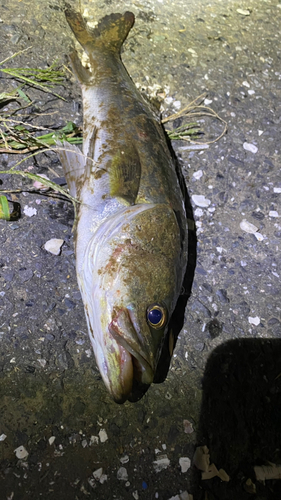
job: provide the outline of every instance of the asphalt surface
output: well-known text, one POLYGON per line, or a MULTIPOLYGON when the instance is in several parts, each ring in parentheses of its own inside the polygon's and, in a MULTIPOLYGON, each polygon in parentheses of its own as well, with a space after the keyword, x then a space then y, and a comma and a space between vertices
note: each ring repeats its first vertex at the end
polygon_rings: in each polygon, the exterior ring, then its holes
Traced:
MULTIPOLYGON (((191 149, 188 142, 173 140, 172 145, 182 169, 193 209, 197 238, 197 259, 191 295, 187 303, 184 326, 179 336, 168 375, 164 383, 152 386, 141 401, 118 406, 109 397, 97 370, 88 337, 83 307, 76 280, 72 230, 74 215, 71 203, 58 195, 30 191, 33 182, 17 176, 0 174, 1 190, 22 190, 8 195, 21 206, 22 216, 16 221, 0 223, 0 500, 62 499, 186 499, 189 491, 195 500, 278 499, 281 493, 278 480, 256 481, 254 466, 280 462, 280 429, 281 407, 280 242, 281 234, 280 119, 281 69, 280 34, 281 4, 274 0, 235 1, 175 1, 82 2, 83 13, 91 23, 112 12, 133 10, 137 21, 124 47, 123 60, 134 82, 147 94, 161 93, 163 117, 173 113, 204 93, 206 103, 228 124, 228 131, 219 141, 211 143, 223 131, 223 123, 212 118, 197 116, 205 135, 199 141, 210 143, 206 149, 191 149), (213 463, 229 475, 229 482, 217 478, 201 481, 201 474, 192 462, 197 445, 207 445, 213 463), (65 240, 60 255, 54 256, 44 249, 44 243, 52 237, 65 240), (188 458, 192 465, 184 472, 183 464, 188 458), (30 208, 37 209, 31 217, 30 208)), ((31 46, 3 66, 44 68, 56 60, 69 66, 67 55, 74 42, 64 17, 62 2, 12 1, 1 6, 0 17, 1 60, 31 46)), ((55 91, 67 100, 25 86, 24 90, 34 103, 17 118, 41 127, 60 128, 70 121, 82 125, 81 95, 78 85, 71 76, 55 91)), ((46 152, 25 160, 17 168, 48 175, 51 179, 64 176, 55 152, 46 152)), ((12 167, 25 156, 0 153, 1 171, 12 167)), ((1 91, 17 87, 19 83, 1 73, 1 91)), ((1 109, 1 113, 13 108, 13 103, 1 109)), ((196 243, 194 230, 192 244, 196 243)))

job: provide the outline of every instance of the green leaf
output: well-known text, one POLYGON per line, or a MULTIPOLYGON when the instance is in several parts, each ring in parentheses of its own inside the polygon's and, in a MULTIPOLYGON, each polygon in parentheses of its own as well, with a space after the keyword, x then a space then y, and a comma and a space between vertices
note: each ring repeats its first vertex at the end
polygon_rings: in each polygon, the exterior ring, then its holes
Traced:
POLYGON ((8 202, 7 198, 3 195, 1 195, 0 198, 0 219, 9 220, 10 220, 10 211, 8 202))

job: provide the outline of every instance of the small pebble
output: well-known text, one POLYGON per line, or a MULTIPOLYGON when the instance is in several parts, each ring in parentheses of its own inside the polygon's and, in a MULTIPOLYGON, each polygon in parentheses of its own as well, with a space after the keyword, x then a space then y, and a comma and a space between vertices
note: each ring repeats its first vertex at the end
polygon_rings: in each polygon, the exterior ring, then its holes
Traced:
POLYGON ((3 434, 0 435, 0 442, 5 440, 7 436, 3 433, 3 434))
POLYGON ((128 462, 129 462, 129 457, 130 456, 126 455, 122 457, 121 456, 120 461, 123 465, 124 464, 128 462))
POLYGON ((24 446, 20 446, 14 450, 15 453, 17 458, 19 459, 23 459, 27 458, 27 457, 29 454, 25 448, 24 446))
POLYGON ((209 206, 211 202, 208 198, 207 200, 204 195, 192 195, 192 201, 193 201, 195 205, 200 207, 205 208, 209 206))
POLYGON ((203 173, 201 169, 197 171, 195 173, 194 171, 193 178, 197 180, 198 180, 202 177, 203 173))
POLYGON ((118 469, 117 474, 117 479, 122 481, 126 481, 128 480, 128 476, 127 469, 124 467, 122 467, 118 469))
POLYGON ((181 468, 181 472, 184 473, 190 468, 191 464, 191 460, 187 457, 180 457, 179 460, 179 464, 181 468))
POLYGON ((277 218, 279 217, 279 215, 277 211, 270 211, 269 214, 270 217, 277 218))
POLYGON ((273 191, 275 192, 273 193, 281 193, 281 188, 277 187, 274 187, 273 191))
POLYGON ((101 443, 106 442, 108 440, 108 436, 105 430, 106 429, 100 429, 99 434, 99 436, 101 443))
POLYGON ((59 255, 61 251, 61 248, 65 240, 59 239, 54 238, 47 241, 44 246, 45 250, 54 255, 59 255))
POLYGON ((257 326, 260 324, 260 318, 256 316, 257 317, 248 317, 248 320, 250 324, 257 326))
POLYGON ((255 234, 258 230, 258 227, 250 223, 246 220, 244 218, 240 224, 240 228, 244 231, 251 234, 255 234))
POLYGON ((243 148, 247 151, 254 153, 254 154, 257 153, 258 149, 255 145, 250 143, 244 142, 243 144, 243 148))
POLYGON ((51 436, 48 440, 48 441, 51 446, 54 442, 56 438, 55 436, 51 436))

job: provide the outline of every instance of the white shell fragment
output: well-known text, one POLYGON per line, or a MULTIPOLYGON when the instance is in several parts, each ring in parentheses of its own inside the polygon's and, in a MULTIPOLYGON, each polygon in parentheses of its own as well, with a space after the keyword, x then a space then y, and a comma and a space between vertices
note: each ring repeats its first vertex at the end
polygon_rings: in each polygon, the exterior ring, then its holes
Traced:
POLYGON ((184 473, 190 468, 191 464, 191 460, 187 457, 180 457, 179 460, 179 464, 181 468, 181 472, 184 473))
POLYGON ((250 143, 244 142, 243 144, 243 148, 247 151, 254 153, 254 154, 257 153, 258 149, 255 145, 250 143))
POLYGON ((23 212, 26 216, 31 217, 37 214, 37 209, 29 206, 27 205, 25 205, 23 211, 23 212))
POLYGON ((153 462, 154 471, 159 472, 168 467, 170 463, 170 461, 167 456, 168 455, 162 455, 158 457, 156 461, 153 462))
POLYGON ((22 446, 20 446, 14 450, 15 453, 17 458, 19 459, 23 459, 27 458, 27 457, 29 454, 25 448, 25 447, 21 445, 22 446))
POLYGON ((258 227, 257 227, 246 220, 244 218, 240 224, 240 228, 244 231, 251 234, 255 234, 258 230, 258 227))
POLYGON ((7 436, 7 434, 6 436, 3 432, 0 436, 0 442, 5 440, 7 436))
POLYGON ((237 13, 239 13, 241 15, 246 16, 250 15, 250 11, 245 9, 241 9, 240 8, 236 9, 237 13))
POLYGON ((275 192, 273 193, 281 193, 281 188, 277 187, 274 187, 273 191, 275 192))
POLYGON ((248 317, 248 320, 250 324, 257 326, 260 324, 260 319, 257 315, 256 317, 248 317))
POLYGON ((101 443, 106 442, 108 440, 108 436, 105 430, 106 429, 100 429, 99 434, 99 436, 101 443))
POLYGON ((47 241, 44 246, 45 250, 54 255, 59 255, 61 250, 61 248, 64 242, 64 240, 55 238, 47 241))
POLYGON ((254 234, 254 235, 258 241, 263 241, 264 239, 264 237, 261 233, 257 232, 255 233, 254 234))
POLYGON ((278 212, 276 211, 269 211, 269 216, 271 217, 278 218, 279 216, 278 212))
POLYGON ((55 436, 52 436, 48 439, 49 445, 52 445, 54 442, 56 438, 55 436))
POLYGON ((192 201, 193 201, 195 205, 200 207, 205 208, 209 206, 211 202, 209 199, 205 198, 205 196, 203 195, 192 195, 192 201))

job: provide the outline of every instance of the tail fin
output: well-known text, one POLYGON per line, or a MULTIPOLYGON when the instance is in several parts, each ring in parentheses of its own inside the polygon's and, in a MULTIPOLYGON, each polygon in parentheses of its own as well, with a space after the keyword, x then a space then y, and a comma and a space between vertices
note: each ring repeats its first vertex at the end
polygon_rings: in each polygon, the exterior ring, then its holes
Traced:
POLYGON ((112 52, 116 52, 120 54, 121 47, 134 23, 134 14, 130 12, 126 12, 122 14, 117 13, 105 16, 94 29, 90 30, 87 25, 81 14, 73 10, 68 6, 65 12, 66 19, 76 38, 89 56, 93 50, 100 49, 106 49, 112 52))

